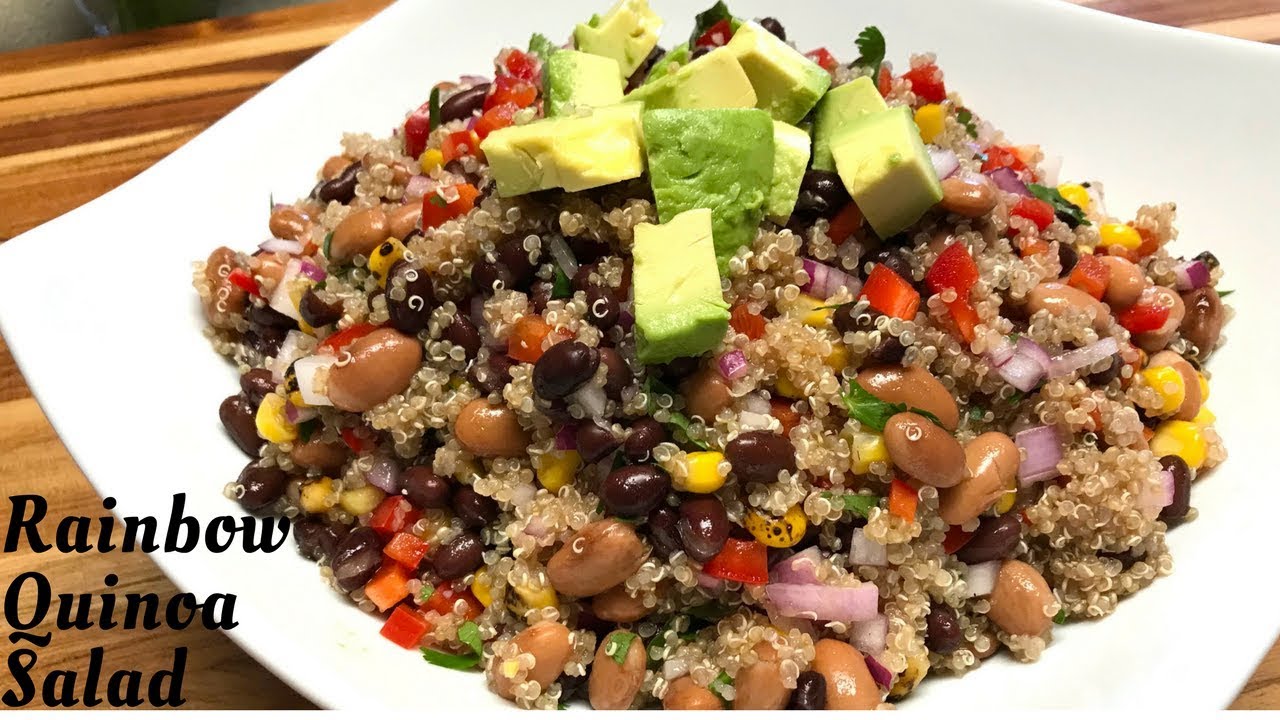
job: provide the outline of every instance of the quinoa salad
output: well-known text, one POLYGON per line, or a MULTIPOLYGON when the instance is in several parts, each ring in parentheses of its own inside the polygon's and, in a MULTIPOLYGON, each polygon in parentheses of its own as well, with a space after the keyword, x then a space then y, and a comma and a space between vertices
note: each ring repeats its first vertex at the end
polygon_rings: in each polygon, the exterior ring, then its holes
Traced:
POLYGON ((877 27, 861 30, 854 59, 791 44, 779 19, 743 19, 718 2, 667 50, 657 45, 664 22, 643 0, 623 0, 558 37, 500 50, 489 73, 439 82, 387 137, 346 133, 307 197, 271 205, 268 240, 215 249, 192 273, 213 347, 238 367, 241 388, 218 408, 226 433, 251 459, 224 493, 249 512, 289 517, 300 554, 316 563, 321 581, 382 622, 381 635, 439 667, 482 674, 488 689, 520 707, 550 709, 578 702, 600 709, 891 709, 930 676, 963 675, 999 651, 1030 663, 1046 650, 1057 624, 1105 618, 1122 599, 1174 570, 1165 533, 1194 517, 1192 485, 1227 457, 1210 408, 1210 358, 1230 317, 1216 257, 1173 254, 1175 204, 1164 201, 1112 216, 1099 179, 1059 177, 1060 160, 1025 138, 1008 138, 945 83, 942 60, 926 52, 892 65, 877 27))

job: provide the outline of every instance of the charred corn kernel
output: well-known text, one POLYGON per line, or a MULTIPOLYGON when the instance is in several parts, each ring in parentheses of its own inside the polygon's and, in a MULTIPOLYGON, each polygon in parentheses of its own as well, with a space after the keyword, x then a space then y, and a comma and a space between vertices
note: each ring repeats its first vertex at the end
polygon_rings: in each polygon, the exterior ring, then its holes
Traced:
POLYGON ((775 383, 775 390, 781 395, 790 399, 802 399, 803 393, 790 379, 785 373, 778 377, 775 383))
POLYGON ((556 591, 548 585, 519 585, 514 588, 516 593, 528 608, 537 609, 557 606, 559 601, 556 591))
POLYGON ((1201 401, 1202 403, 1208 400, 1210 395, 1210 387, 1207 379, 1203 373, 1197 373, 1198 384, 1199 384, 1201 395, 1201 401))
POLYGON ((1155 411, 1161 415, 1167 415, 1175 413, 1185 400, 1186 390, 1184 382, 1180 373, 1172 367, 1164 366, 1162 367, 1150 367, 1144 370, 1140 374, 1146 384, 1155 390, 1160 396, 1162 403, 1155 411))
POLYGON ((384 492, 378 488, 371 485, 367 485, 359 487, 347 489, 341 492, 338 502, 342 509, 355 516, 371 513, 386 496, 384 492))
POLYGON ((1141 246, 1142 242, 1141 236, 1133 227, 1118 223, 1105 223, 1099 228, 1100 236, 1099 245, 1104 247, 1117 246, 1130 250, 1135 250, 1141 246))
POLYGON ((1194 422, 1171 420, 1160 423, 1149 443, 1150 451, 1157 457, 1176 455, 1180 457, 1193 469, 1198 469, 1204 464, 1207 453, 1207 442, 1204 436, 1202 427, 1194 422))
POLYGON ((831 353, 825 359, 826 363, 837 375, 847 367, 848 363, 848 352, 846 346, 841 342, 836 342, 831 353))
POLYGON ((687 475, 681 483, 677 483, 679 490, 702 494, 710 494, 721 488, 725 482, 725 474, 721 473, 720 465, 725 459, 722 453, 714 451, 690 452, 686 457, 687 475))
POLYGON ((423 173, 427 174, 443 165, 443 155, 440 149, 431 148, 424 151, 419 158, 419 164, 423 173))
POLYGON ((795 307, 800 311, 802 322, 808 326, 820 328, 826 326, 834 312, 834 308, 826 307, 826 301, 802 293, 795 302, 795 307))
POLYGON ((333 483, 329 477, 323 477, 319 479, 303 485, 300 491, 299 503, 302 509, 308 513, 315 514, 324 513, 334 506, 338 500, 334 492, 333 483))
POLYGON ((289 403, 299 408, 307 407, 307 405, 303 399, 300 391, 294 390, 289 393, 288 398, 289 403))
POLYGON ((780 548, 792 547, 802 539, 807 529, 807 519, 802 509, 798 505, 790 508, 781 519, 753 510, 747 514, 743 521, 744 526, 758 541, 766 546, 780 548))
POLYGON ((1193 423, 1202 427, 1211 427, 1216 421, 1216 415, 1206 407, 1202 406, 1199 412, 1191 421, 1193 423))
POLYGON ((914 118, 922 139, 926 143, 932 143, 944 131, 946 112, 940 104, 931 103, 922 106, 915 113, 914 118))
POLYGON ((929 667, 927 655, 912 654, 907 656, 907 665, 905 670, 899 675, 889 691, 888 699, 900 699, 904 697, 917 687, 927 674, 929 667))
POLYGON ((255 424, 259 436, 268 441, 276 444, 294 441, 298 435, 297 427, 288 421, 285 414, 285 398, 280 395, 273 393, 264 397, 260 404, 255 417, 255 424))
POLYGON ((851 451, 851 471, 856 474, 867 474, 873 462, 888 462, 889 458, 882 434, 859 431, 845 434, 845 439, 849 442, 851 451))
POLYGON ((1091 206, 1091 201, 1087 191, 1081 184, 1060 184, 1057 189, 1064 199, 1086 212, 1090 210, 1091 206))
POLYGON ((480 603, 485 607, 489 607, 492 602, 492 584, 488 572, 485 568, 481 568, 476 572, 470 587, 471 592, 480 603))
POLYGON ((582 464, 581 456, 575 449, 564 451, 553 451, 542 455, 538 462, 536 473, 540 484, 550 492, 556 493, 567 484, 571 483, 582 464))
POLYGON ((404 257, 405 247, 399 239, 389 238, 378 246, 371 255, 368 262, 368 269, 378 278, 379 286, 385 286, 386 279, 388 272, 393 265, 404 257))

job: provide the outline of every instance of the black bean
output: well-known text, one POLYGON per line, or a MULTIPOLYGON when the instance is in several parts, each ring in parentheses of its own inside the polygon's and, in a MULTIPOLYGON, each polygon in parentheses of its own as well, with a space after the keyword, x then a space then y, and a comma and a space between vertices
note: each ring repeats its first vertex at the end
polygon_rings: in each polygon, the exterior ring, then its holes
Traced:
POLYGON ((1163 470, 1167 470, 1173 475, 1174 483, 1173 502, 1162 510, 1159 517, 1166 522, 1180 520, 1186 517, 1190 509, 1190 498, 1192 475, 1190 467, 1181 457, 1174 455, 1167 455, 1160 458, 1159 462, 1163 470))
POLYGON ((477 363, 472 366, 469 377, 478 388, 487 394, 499 391, 511 381, 511 368, 517 363, 505 355, 494 354, 490 356, 487 362, 483 364, 477 363))
POLYGON ((407 467, 400 475, 400 482, 405 496, 412 505, 421 509, 440 509, 449 507, 451 498, 451 487, 448 481, 436 475, 429 467, 421 465, 407 467))
POLYGON ((1061 276, 1065 276, 1073 270, 1079 259, 1079 254, 1070 243, 1062 242, 1058 242, 1058 255, 1061 267, 1061 276))
POLYGON ((672 360, 661 367, 661 373, 663 377, 670 380, 674 383, 697 371, 700 365, 700 358, 696 357, 680 357, 672 360))
POLYGON ((246 316, 250 323, 262 327, 269 327, 289 330, 298 328, 296 320, 266 305, 255 305, 250 306, 247 311, 246 316))
POLYGON ((339 301, 327 303, 320 299, 314 288, 306 290, 299 303, 299 311, 303 320, 313 327, 322 327, 337 322, 343 315, 343 304, 339 301))
POLYGON ((939 602, 933 604, 926 618, 927 627, 925 640, 928 648, 934 652, 941 654, 949 654, 961 646, 963 639, 963 633, 960 627, 956 611, 948 605, 939 602))
POLYGON ((645 526, 653 545, 663 557, 668 557, 676 552, 683 550, 683 546, 678 529, 680 514, 677 509, 668 506, 664 506, 656 509, 649 514, 645 526))
POLYGON ((239 383, 242 391, 252 404, 257 406, 265 396, 274 392, 277 385, 270 371, 264 368, 255 368, 241 375, 239 383))
POLYGON ((452 580, 465 576, 480 567, 483 563, 484 543, 476 533, 467 532, 458 536, 440 548, 432 560, 434 570, 439 577, 445 580, 452 580))
POLYGON ((690 56, 690 61, 695 60, 709 53, 713 48, 709 46, 703 45, 695 48, 690 56))
POLYGON ((553 286, 550 282, 540 281, 532 284, 529 294, 530 303, 533 313, 541 315, 545 310, 552 298, 553 286))
POLYGON ((907 256, 909 252, 902 248, 895 247, 881 249, 870 257, 871 262, 884 265, 909 282, 914 282, 911 265, 907 256))
POLYGON ((383 558, 382 554, 383 542, 374 530, 368 527, 359 527, 349 533, 339 544, 330 564, 335 581, 343 592, 350 592, 365 585, 374 575, 381 566, 383 558))
POLYGON ((600 363, 600 354, 597 349, 576 341, 566 341, 555 344, 545 351, 535 364, 532 379, 534 389, 538 396, 545 399, 560 399, 570 395, 593 377, 600 363))
POLYGON ((705 562, 719 553, 728 539, 731 527, 726 511, 722 502, 714 496, 702 496, 684 500, 679 508, 680 516, 677 528, 684 549, 689 556, 699 562, 705 562))
POLYGON ((1004 558, 1010 555, 1017 546, 1021 537, 1022 523, 1013 513, 1000 516, 984 518, 967 544, 958 550, 955 555, 958 560, 967 564, 975 564, 1004 558))
POLYGON ((460 313, 454 317, 452 322, 442 331, 442 338, 464 349, 467 359, 474 359, 482 344, 481 333, 468 316, 460 313))
POLYGON ((615 349, 603 347, 599 349, 601 362, 606 366, 605 391, 608 396, 616 400, 620 399, 622 390, 632 382, 633 376, 631 371, 620 354, 615 349))
POLYGON ((578 270, 571 279, 571 287, 574 292, 586 292, 598 283, 591 280, 591 276, 594 272, 598 275, 600 269, 598 263, 588 263, 580 265, 578 270))
POLYGON ((255 350, 264 356, 273 357, 278 354, 288 331, 284 328, 268 326, 251 325, 244 335, 244 340, 255 350))
POLYGON ((497 262, 482 258, 476 261, 472 268, 471 278, 477 287, 487 296, 493 294, 498 283, 504 288, 513 288, 515 284, 514 277, 509 268, 497 262))
POLYGON ((427 328, 435 303, 433 283, 428 273, 423 269, 402 260, 396 262, 388 272, 387 288, 399 288, 402 284, 404 294, 399 300, 395 298, 400 295, 398 290, 394 293, 387 293, 385 297, 391 324, 397 330, 408 335, 415 335, 427 328))
POLYGON ((599 493, 606 510, 611 514, 627 517, 635 517, 645 515, 657 507, 665 498, 671 487, 671 479, 666 471, 655 465, 628 465, 617 469, 610 473, 601 484, 599 493))
POLYGON ((582 235, 567 240, 574 257, 580 264, 590 264, 598 262, 612 253, 612 247, 606 242, 582 235))
POLYGON ((846 303, 837 308, 833 313, 832 320, 835 327, 839 332, 844 333, 862 331, 869 331, 875 328, 875 320, 881 313, 869 307, 864 308, 861 312, 856 311, 857 303, 846 303))
POLYGON ((588 305, 587 319, 591 324, 602 330, 607 330, 615 325, 619 319, 620 311, 619 303, 612 290, 608 288, 592 287, 586 293, 587 307, 588 305))
POLYGON ((310 560, 332 560, 343 535, 339 528, 317 520, 307 519, 302 519, 292 522, 292 532, 296 542, 299 553, 310 560))
POLYGON ((511 238, 497 245, 494 252, 495 259, 498 264, 505 267, 511 279, 510 283, 505 285, 509 289, 520 289, 526 287, 533 277, 536 266, 530 259, 528 251, 523 247, 524 239, 511 238))
POLYGON ((333 178, 320 184, 315 192, 316 197, 322 202, 327 203, 334 201, 347 205, 355 196, 357 181, 357 174, 363 166, 357 161, 351 163, 333 178))
POLYGON ((895 365, 900 364, 905 355, 905 347, 897 337, 891 336, 884 336, 876 348, 867 355, 867 364, 874 365, 895 365))
POLYGON ((752 431, 741 433, 727 444, 724 454, 732 465, 734 474, 743 482, 776 483, 780 471, 785 470, 792 473, 796 470, 795 449, 788 438, 767 431, 752 431))
POLYGON ((579 425, 575 434, 577 449, 584 462, 593 463, 603 459, 619 447, 621 441, 615 437, 610 429, 589 421, 584 421, 579 425))
POLYGON ((441 122, 446 122, 467 119, 482 107, 490 88, 490 83, 481 83, 470 88, 456 92, 441 103, 439 109, 441 122))
POLYGON ((645 417, 635 422, 631 427, 630 432, 624 444, 623 451, 628 460, 635 462, 650 460, 653 449, 667 439, 667 433, 662 424, 651 418, 645 417))
POLYGON ((851 199, 842 181, 837 173, 823 170, 809 169, 803 177, 795 210, 798 215, 807 216, 831 217, 849 203, 851 199))
POLYGON ((1118 354, 1112 357, 1111 364, 1103 370, 1090 374, 1087 379, 1089 384, 1095 386, 1099 386, 1108 384, 1119 376, 1125 364, 1123 360, 1118 354))
POLYGON ((463 523, 469 527, 480 528, 485 526, 497 519, 499 512, 498 504, 491 498, 480 494, 471 487, 463 485, 454 490, 452 501, 454 512, 463 523))
POLYGON ((255 461, 251 461, 240 474, 236 482, 244 489, 238 500, 245 509, 252 512, 265 508, 283 495, 288 479, 285 473, 277 467, 259 467, 255 461))
POLYGON ((759 20, 758 24, 763 28, 774 35, 781 40, 785 42, 787 38, 785 30, 781 23, 776 19, 772 17, 766 17, 759 20))
POLYGON ((795 710, 826 710, 826 681, 824 676, 816 671, 808 670, 801 673, 797 679, 797 684, 789 702, 788 709, 795 710))
POLYGON ((652 68, 667 52, 660 46, 655 46, 646 57, 628 80, 625 90, 628 93, 642 85, 652 68))
POLYGON ((250 457, 256 458, 264 441, 257 433, 256 424, 256 409, 245 395, 238 394, 227 397, 219 406, 219 416, 226 430, 238 447, 250 457))

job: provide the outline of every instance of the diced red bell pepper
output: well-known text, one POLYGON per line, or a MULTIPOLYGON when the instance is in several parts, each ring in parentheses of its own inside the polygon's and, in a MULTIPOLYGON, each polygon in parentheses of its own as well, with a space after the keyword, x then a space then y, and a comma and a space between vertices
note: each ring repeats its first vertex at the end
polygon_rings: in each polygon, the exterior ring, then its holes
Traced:
POLYGON ((1104 296, 1110 281, 1110 271, 1107 265, 1097 255, 1085 253, 1080 255, 1076 265, 1069 275, 1067 284, 1082 291, 1099 300, 1104 296))
POLYGON ((1018 237, 1015 244, 1020 256, 1024 258, 1050 252, 1051 248, 1050 244, 1041 238, 1033 237, 1025 234, 1018 237))
POLYGON ((782 435, 789 436, 790 432, 800 423, 801 416, 792 406, 790 401, 780 398, 774 398, 770 399, 770 415, 777 419, 780 423, 782 427, 782 435))
POLYGON ((423 211, 421 217, 422 228, 427 229, 438 227, 448 221, 462 216, 471 211, 479 194, 478 189, 469 184, 461 184, 443 188, 434 193, 430 193, 423 198, 423 211))
POLYGON ((512 358, 521 362, 536 363, 543 353, 543 342, 552 329, 539 315, 526 315, 518 320, 513 327, 508 342, 508 355, 512 358))
POLYGON ((920 301, 920 295, 910 283, 885 265, 879 263, 873 267, 859 296, 868 299, 870 306, 884 315, 909 320, 915 317, 920 301))
POLYGON ((433 629, 433 625, 429 622, 421 612, 405 604, 397 605, 379 632, 381 635, 402 648, 411 649, 417 647, 425 635, 433 629))
POLYGON ((950 526, 945 536, 943 546, 944 551, 948 554, 953 554, 966 545, 972 538, 975 532, 966 532, 959 526, 950 526))
POLYGON ((981 323, 981 319, 968 297, 959 297, 953 301, 946 303, 949 313, 962 339, 967 343, 972 343, 976 336, 976 327, 981 323))
POLYGON ((701 35, 695 41, 694 48, 705 47, 715 48, 726 45, 732 37, 733 33, 733 29, 731 23, 726 19, 722 19, 711 26, 701 35))
POLYGON ((887 97, 892 89, 892 74, 887 64, 882 64, 876 81, 878 90, 882 96, 887 97))
POLYGON ((335 354, 356 340, 369 334, 378 329, 379 326, 367 323, 361 323, 344 329, 329 336, 318 345, 318 352, 326 352, 330 354, 335 354))
POLYGON ((442 161, 446 163, 464 156, 475 156, 479 149, 479 140, 477 134, 471 130, 461 130, 446 134, 441 140, 441 147, 442 161))
POLYGON ((854 201, 850 201, 831 219, 828 231, 828 235, 836 245, 840 245, 853 235, 862 225, 865 217, 854 201))
POLYGON ((514 103, 503 103, 486 110, 476 121, 473 130, 479 140, 484 141, 492 132, 514 125, 514 115, 521 109, 514 103))
POLYGON ((734 331, 745 335, 750 339, 754 340, 764 336, 765 328, 765 321, 763 317, 752 312, 746 304, 738 304, 732 308, 729 322, 734 331))
MULTIPOLYGON (((536 83, 539 79, 541 71, 539 61, 537 57, 516 48, 510 48, 505 51, 504 69, 510 76, 531 83, 536 83)), ((495 80, 500 80, 504 76, 499 75, 495 80)))
POLYGON ((838 68, 839 64, 837 60, 827 48, 820 47, 805 54, 807 58, 832 74, 838 68))
POLYGON ((384 546, 383 554, 411 570, 415 570, 429 549, 429 545, 425 541, 409 532, 397 532, 384 546))
POLYGON ((256 297, 263 297, 261 292, 252 276, 246 269, 236 267, 232 269, 227 276, 228 281, 235 286, 256 297))
POLYGON ((430 102, 428 101, 411 113, 406 119, 404 126, 404 138, 406 150, 406 154, 414 158, 419 157, 426 147, 428 136, 431 130, 430 121, 430 102))
POLYGON ((914 94, 929 103, 942 103, 948 98, 941 70, 934 64, 930 63, 910 70, 903 74, 904 78, 911 81, 914 94))
POLYGON ((1035 224, 1039 230, 1044 231, 1055 218, 1053 206, 1049 203, 1040 199, 1023 197, 1018 200, 1011 212, 1012 214, 1029 220, 1035 224))
POLYGON ((500 75, 495 78, 489 93, 484 102, 483 109, 488 110, 506 103, 511 103, 520 108, 528 107, 536 101, 538 93, 537 87, 530 82, 512 75, 500 75))
POLYGON ((409 527, 416 523, 421 516, 421 512, 414 509, 406 499, 399 495, 393 495, 385 498, 375 509, 370 517, 369 526, 383 538, 389 538, 409 527))
POLYGON ((916 516, 918 501, 918 492, 905 482, 895 477, 891 482, 888 501, 888 509, 891 514, 907 521, 913 521, 916 516))
POLYGON ((365 449, 372 444, 370 439, 366 438, 366 433, 362 432, 363 428, 349 427, 345 427, 339 430, 340 436, 344 443, 356 454, 362 454, 365 449))
POLYGON ((1137 334, 1156 330, 1162 327, 1168 319, 1170 312, 1170 308, 1149 302, 1134 305, 1120 312, 1117 316, 1117 322, 1133 334, 1137 334))
POLYGON ((396 605, 409 594, 408 583, 411 578, 409 571, 397 563, 386 561, 364 588, 365 594, 377 607, 381 611, 385 611, 396 605))
POLYGON ((768 583, 768 563, 766 546, 756 541, 747 541, 730 537, 721 552, 706 562, 701 571, 706 575, 723 580, 741 582, 745 584, 761 585, 768 583))
POLYGON ((446 581, 437 585, 433 593, 427 601, 426 606, 442 615, 454 613, 459 599, 465 603, 461 616, 468 620, 473 619, 483 612, 484 607, 469 589, 456 587, 452 581, 446 581))
POLYGON ((955 290, 958 297, 966 297, 979 279, 979 271, 977 265, 963 243, 957 242, 946 247, 925 274, 924 280, 929 289, 936 294, 950 288, 955 290))
POLYGON ((1003 167, 1007 167, 1018 172, 1026 171, 1027 167, 1014 148, 1005 146, 993 145, 986 150, 987 157, 980 169, 984 174, 1003 167))

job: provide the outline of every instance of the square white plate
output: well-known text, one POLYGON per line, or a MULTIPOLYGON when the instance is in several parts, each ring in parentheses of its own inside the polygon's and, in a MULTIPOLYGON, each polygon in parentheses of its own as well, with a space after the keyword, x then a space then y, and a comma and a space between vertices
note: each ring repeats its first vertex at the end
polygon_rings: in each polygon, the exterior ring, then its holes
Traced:
MULTIPOLYGON (((1212 249, 1222 261, 1238 315, 1227 331, 1231 341, 1215 357, 1212 401, 1232 458, 1194 490, 1200 519, 1171 533, 1176 573, 1122 604, 1111 619, 1061 628, 1040 663, 1024 667, 1000 658, 961 680, 929 681, 905 706, 917 710, 948 708, 1220 708, 1230 702, 1280 628, 1274 602, 1275 433, 1277 336, 1274 195, 1279 158, 1280 49, 1149 25, 1043 0, 856 0, 815 0, 782 6, 761 0, 734 0, 730 6, 741 17, 777 15, 802 50, 826 44, 842 58, 856 57, 852 41, 864 25, 877 24, 887 37, 890 57, 902 67, 910 52, 937 51, 949 86, 1018 142, 1034 142, 1066 158, 1062 177, 1104 180, 1111 212, 1128 217, 1142 202, 1179 201, 1182 253, 1212 249)), ((220 492, 245 461, 220 428, 216 406, 235 389, 235 371, 207 347, 189 266, 219 244, 249 249, 265 238, 268 198, 305 195, 319 161, 333 152, 344 129, 385 134, 442 79, 488 70, 499 47, 524 45, 535 30, 558 40, 607 2, 470 2, 461 14, 455 4, 424 0, 399 3, 298 68, 147 172, 89 204, 0 246, 0 324, 26 379, 75 459, 103 495, 118 498, 117 514, 168 516, 171 493, 186 492, 188 512, 204 519, 239 512, 220 492)), ((312 565, 295 556, 291 543, 274 555, 157 554, 156 559, 179 587, 200 594, 236 592, 238 627, 231 636, 289 683, 324 707, 507 708, 481 687, 481 677, 435 668, 377 636, 378 624, 323 588, 312 565)), ((668 48, 690 29, 692 14, 707 4, 657 0, 668 48)))

